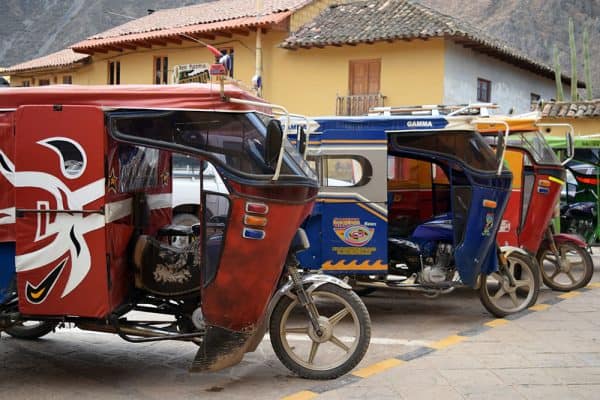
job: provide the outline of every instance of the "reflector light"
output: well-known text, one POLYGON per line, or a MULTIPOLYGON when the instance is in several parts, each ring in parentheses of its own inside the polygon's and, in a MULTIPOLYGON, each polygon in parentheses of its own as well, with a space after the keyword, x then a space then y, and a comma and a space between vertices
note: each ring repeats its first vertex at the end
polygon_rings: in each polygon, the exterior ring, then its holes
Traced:
POLYGON ((267 225, 267 218, 265 217, 248 215, 244 215, 244 224, 248 226, 263 227, 267 225))
POLYGON ((261 214, 267 214, 269 211, 269 206, 263 203, 247 202, 246 205, 246 212, 248 213, 261 214))
POLYGON ((558 178, 551 176, 550 175, 548 179, 553 182, 555 182, 562 186, 562 185, 566 183, 562 180, 558 178))
POLYGON ((538 184, 540 186, 545 187, 549 187, 551 186, 551 182, 548 180, 540 180, 538 184))
POLYGON ((576 180, 581 183, 586 184, 592 185, 596 185, 598 184, 598 180, 596 178, 586 177, 582 177, 576 176, 576 180))
POLYGON ((265 233, 263 230, 257 229, 248 228, 244 228, 242 234, 243 238, 251 239, 256 240, 260 240, 264 239, 265 235, 265 233))
POLYGON ((495 209, 497 207, 497 203, 495 201, 491 200, 489 200, 485 199, 484 201, 483 199, 483 207, 495 209))

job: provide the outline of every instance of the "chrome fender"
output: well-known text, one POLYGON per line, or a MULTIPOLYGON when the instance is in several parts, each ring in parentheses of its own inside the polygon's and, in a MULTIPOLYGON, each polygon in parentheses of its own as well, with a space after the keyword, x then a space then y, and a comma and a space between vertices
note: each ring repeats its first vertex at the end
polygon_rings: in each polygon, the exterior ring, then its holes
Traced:
MULTIPOLYGON (((302 276, 302 283, 304 287, 309 286, 306 290, 309 294, 324 284, 330 283, 347 290, 352 290, 352 287, 341 279, 329 275, 321 274, 307 274, 302 276)), ((269 302, 267 316, 267 321, 270 321, 272 312, 276 305, 282 297, 286 296, 295 299, 296 297, 292 291, 293 285, 290 279, 282 287, 278 289, 269 302)))
POLYGON ((506 258, 513 253, 519 253, 529 258, 531 262, 530 267, 539 274, 541 280, 541 269, 538 262, 536 257, 525 250, 521 248, 514 246, 501 246, 500 249, 506 258))
POLYGON ((514 246, 501 246, 500 249, 502 253, 506 256, 508 256, 513 253, 516 252, 520 253, 528 257, 532 257, 531 256, 528 252, 521 248, 514 246))

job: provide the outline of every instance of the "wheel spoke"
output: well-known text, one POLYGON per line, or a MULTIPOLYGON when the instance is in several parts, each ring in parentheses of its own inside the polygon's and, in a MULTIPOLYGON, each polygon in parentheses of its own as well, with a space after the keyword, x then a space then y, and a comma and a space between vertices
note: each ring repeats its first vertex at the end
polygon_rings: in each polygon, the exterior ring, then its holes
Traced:
POLYGON ((286 328, 285 330, 286 335, 287 333, 308 334, 308 326, 304 327, 300 327, 286 328))
POLYGON ((497 272, 495 272, 490 275, 496 279, 498 283, 500 283, 504 280, 503 279, 499 273, 497 272))
POLYGON ((330 341, 334 344, 342 349, 347 352, 351 349, 347 346, 340 340, 336 337, 332 335, 330 339, 328 340, 330 341))
POLYGON ((558 275, 561 273, 561 269, 559 268, 558 267, 550 277, 551 281, 552 280, 558 275))
POLYGON ((567 271, 569 272, 566 272, 566 274, 574 285, 576 282, 576 280, 573 275, 571 271, 567 271))
POLYGON ((349 310, 345 308, 344 308, 329 318, 329 323, 333 326, 337 325, 337 324, 349 314, 349 310))
POLYGON ((547 256, 544 260, 544 261, 548 261, 551 264, 556 268, 560 268, 560 263, 558 258, 556 257, 549 257, 547 256))
POLYGON ((530 279, 525 279, 527 280, 517 280, 515 283, 517 288, 524 287, 530 288, 532 287, 532 283, 530 279))
POLYGON ((581 267, 579 266, 583 267, 584 266, 584 262, 582 261, 578 261, 580 262, 571 262, 570 264, 572 268, 575 267, 581 267))
POLYGON ((309 364, 313 364, 313 362, 320 344, 321 343, 316 342, 312 342, 312 343, 309 356, 308 361, 309 364))
POLYGON ((500 299, 502 296, 506 294, 506 293, 503 288, 504 287, 500 287, 496 293, 494 294, 493 299, 496 300, 500 299))
POLYGON ((515 307, 518 307, 519 304, 518 301, 516 294, 513 290, 512 292, 509 292, 509 295, 515 307))

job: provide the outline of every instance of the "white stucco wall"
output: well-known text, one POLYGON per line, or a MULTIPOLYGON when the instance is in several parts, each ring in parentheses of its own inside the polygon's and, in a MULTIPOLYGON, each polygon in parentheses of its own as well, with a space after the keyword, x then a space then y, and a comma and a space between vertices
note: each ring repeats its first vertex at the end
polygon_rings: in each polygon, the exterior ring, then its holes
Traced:
MULTIPOLYGON (((445 57, 444 104, 455 104, 472 103, 477 101, 477 79, 481 78, 491 81, 492 86, 491 93, 491 102, 498 104, 501 108, 498 113, 507 113, 513 106, 516 114, 530 111, 530 93, 537 93, 544 101, 555 97, 556 89, 554 81, 499 60, 460 46, 450 41, 446 41, 445 57)), ((568 86, 564 86, 565 94, 571 90, 568 86)))

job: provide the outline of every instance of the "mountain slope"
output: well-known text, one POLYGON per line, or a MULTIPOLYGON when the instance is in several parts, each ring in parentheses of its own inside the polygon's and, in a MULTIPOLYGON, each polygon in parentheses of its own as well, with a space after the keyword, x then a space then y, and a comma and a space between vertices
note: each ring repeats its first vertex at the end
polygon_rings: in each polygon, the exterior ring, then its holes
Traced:
POLYGON ((0 8, 0 66, 9 66, 57 51, 96 33, 100 32, 129 21, 131 17, 138 18, 147 14, 147 9, 173 8, 202 2, 202 0, 59 0, 2 0, 0 8))
MULTIPOLYGON (((568 24, 569 17, 573 18, 575 29, 575 36, 578 55, 578 80, 584 80, 583 69, 583 30, 587 25, 590 36, 590 46, 593 88, 596 97, 600 97, 600 1, 595 0, 429 0, 418 0, 423 4, 427 5, 452 16, 465 19, 492 35, 500 38, 540 60, 553 65, 553 47, 558 47, 563 72, 571 76, 568 24)), ((565 93, 568 99, 571 94, 565 93)))
MULTIPOLYGON (((552 49, 555 44, 560 51, 563 71, 570 75, 570 62, 568 40, 568 16, 574 18, 579 58, 579 79, 583 80, 582 32, 585 25, 589 28, 593 84, 596 97, 600 97, 600 0, 414 0, 432 7, 444 13, 467 20, 492 35, 501 38, 534 57, 552 65, 552 49)), ((150 9, 179 7, 209 0, 3 0, 0 7, 0 66, 9 66, 59 50, 92 35, 129 21, 131 17, 142 17, 150 9)))

